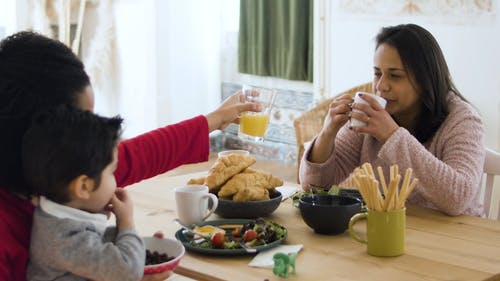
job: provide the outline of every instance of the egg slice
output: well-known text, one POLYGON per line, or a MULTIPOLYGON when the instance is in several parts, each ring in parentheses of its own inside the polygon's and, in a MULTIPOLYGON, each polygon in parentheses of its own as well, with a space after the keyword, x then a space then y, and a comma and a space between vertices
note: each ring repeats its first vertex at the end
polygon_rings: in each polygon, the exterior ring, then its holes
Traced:
POLYGON ((198 235, 202 236, 206 238, 209 238, 214 234, 219 232, 225 235, 225 230, 215 226, 209 225, 206 225, 202 226, 198 226, 194 227, 193 231, 198 235))

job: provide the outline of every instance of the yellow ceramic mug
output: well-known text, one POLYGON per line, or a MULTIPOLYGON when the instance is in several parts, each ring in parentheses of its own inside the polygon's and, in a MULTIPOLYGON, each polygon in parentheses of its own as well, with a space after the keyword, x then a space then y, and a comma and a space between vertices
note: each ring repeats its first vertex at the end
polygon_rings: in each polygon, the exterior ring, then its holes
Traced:
POLYGON ((398 256, 404 254, 405 244, 406 209, 404 207, 403 209, 391 211, 379 211, 369 210, 366 212, 357 214, 350 219, 349 226, 349 233, 353 239, 359 242, 367 244, 367 253, 374 256, 398 256), (367 219, 367 226, 366 239, 361 238, 354 230, 355 223, 363 219, 367 219))

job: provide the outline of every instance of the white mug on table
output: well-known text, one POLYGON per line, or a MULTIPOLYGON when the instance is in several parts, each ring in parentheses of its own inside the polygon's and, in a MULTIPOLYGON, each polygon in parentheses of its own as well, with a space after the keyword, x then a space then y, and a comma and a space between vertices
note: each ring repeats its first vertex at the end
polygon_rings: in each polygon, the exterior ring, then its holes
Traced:
POLYGON ((185 225, 189 225, 201 222, 210 216, 214 212, 218 205, 218 198, 213 194, 209 193, 208 187, 203 185, 183 185, 175 188, 175 196, 177 211, 177 215, 181 223, 185 225), (209 200, 211 203, 209 206, 209 200))

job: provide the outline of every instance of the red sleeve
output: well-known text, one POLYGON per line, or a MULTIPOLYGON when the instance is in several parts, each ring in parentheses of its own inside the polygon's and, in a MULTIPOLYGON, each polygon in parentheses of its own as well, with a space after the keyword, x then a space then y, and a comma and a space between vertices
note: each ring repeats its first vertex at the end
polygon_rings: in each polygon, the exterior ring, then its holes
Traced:
POLYGON ((26 281, 26 271, 29 255, 28 251, 30 242, 32 219, 35 206, 29 200, 21 199, 6 190, 0 186, 0 280, 26 281))
POLYGON ((208 124, 205 116, 201 115, 175 124, 160 128, 127 140, 120 142, 118 146, 118 165, 114 175, 118 186, 123 187, 160 174, 184 164, 203 162, 208 160, 209 152, 209 137, 208 124))

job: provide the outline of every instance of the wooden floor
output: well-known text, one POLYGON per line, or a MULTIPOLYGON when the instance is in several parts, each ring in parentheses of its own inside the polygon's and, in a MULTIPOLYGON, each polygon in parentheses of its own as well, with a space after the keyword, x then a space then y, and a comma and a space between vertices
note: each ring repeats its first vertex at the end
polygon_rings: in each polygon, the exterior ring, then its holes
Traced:
MULTIPOLYGON (((292 182, 296 182, 297 178, 296 164, 286 163, 279 161, 273 161, 269 160, 257 159, 257 162, 251 167, 265 171, 272 174, 277 177, 285 181, 292 182)), ((184 165, 170 171, 165 174, 173 176, 177 175, 181 175, 189 173, 208 171, 217 158, 217 153, 211 153, 208 162, 201 163, 195 164, 184 165)))

